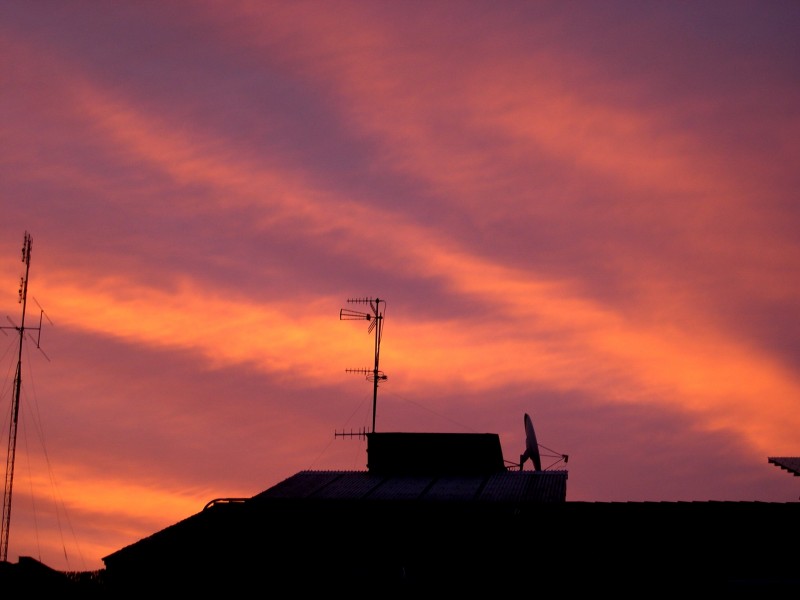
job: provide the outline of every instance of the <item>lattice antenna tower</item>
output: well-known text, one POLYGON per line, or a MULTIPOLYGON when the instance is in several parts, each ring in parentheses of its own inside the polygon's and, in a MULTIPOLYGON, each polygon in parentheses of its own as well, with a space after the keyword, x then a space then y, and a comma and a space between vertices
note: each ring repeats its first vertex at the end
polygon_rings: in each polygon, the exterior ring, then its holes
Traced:
POLYGON ((382 334, 384 315, 386 308, 386 303, 385 299, 365 297, 366 298, 351 298, 347 300, 348 303, 369 305, 371 312, 362 312, 345 308, 340 309, 339 320, 365 320, 370 322, 367 332, 369 334, 374 333, 374 365, 372 369, 364 368, 348 368, 345 372, 364 374, 367 380, 373 381, 372 433, 376 431, 376 416, 377 394, 379 381, 383 381, 388 378, 379 368, 380 347, 382 334))
POLYGON ((26 333, 49 362, 49 360, 40 347, 42 320, 46 316, 44 310, 40 307, 39 325, 35 327, 27 327, 25 323, 32 242, 31 236, 26 230, 22 250, 22 261, 25 265, 25 273, 20 279, 19 302, 22 306, 22 313, 20 325, 16 325, 11 318, 7 317, 12 326, 1 326, 0 330, 6 335, 5 329, 13 329, 17 331, 19 338, 19 349, 12 401, 11 416, 9 423, 9 433, 3 502, 2 527, 0 534, 0 561, 7 561, 12 496, 18 419, 19 413, 20 395, 22 383, 22 353, 23 343, 26 333), (36 339, 31 335, 28 331, 37 331, 36 339))

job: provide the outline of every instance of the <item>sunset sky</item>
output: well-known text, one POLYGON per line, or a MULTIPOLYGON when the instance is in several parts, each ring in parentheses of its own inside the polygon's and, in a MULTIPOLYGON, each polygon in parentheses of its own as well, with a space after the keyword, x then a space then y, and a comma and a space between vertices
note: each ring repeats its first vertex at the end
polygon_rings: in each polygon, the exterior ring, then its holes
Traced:
MULTIPOLYGON (((301 470, 366 469, 366 441, 334 434, 371 427, 373 387, 366 377, 345 369, 373 367, 374 341, 366 322, 339 320, 339 309, 370 310, 347 298, 384 298, 376 431, 496 432, 508 462, 517 462, 525 447, 524 414, 531 414, 546 468, 568 468, 567 501, 799 501, 800 479, 767 462, 769 456, 800 456, 800 3, 793 0, 696 2, 402 1, 4 1, 0 6, 0 309, 2 320, 2 446, 6 452, 22 311, 18 298, 24 233, 32 237, 21 394, 8 559, 31 556, 61 570, 98 570, 107 555, 198 512, 213 498, 253 496, 301 470)), ((343 532, 363 530, 365 523, 342 523, 343 532)))

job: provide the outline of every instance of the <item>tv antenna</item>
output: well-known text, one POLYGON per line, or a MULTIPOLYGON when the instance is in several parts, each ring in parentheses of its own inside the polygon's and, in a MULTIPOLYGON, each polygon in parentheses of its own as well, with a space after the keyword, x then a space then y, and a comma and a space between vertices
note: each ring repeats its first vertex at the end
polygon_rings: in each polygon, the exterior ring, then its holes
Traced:
POLYGON ((367 380, 373 381, 372 433, 375 433, 375 423, 378 383, 387 379, 386 375, 379 370, 379 357, 384 315, 386 308, 386 299, 364 297, 366 298, 352 298, 347 300, 348 303, 363 304, 368 304, 373 312, 362 312, 344 308, 340 309, 339 320, 365 320, 370 321, 367 333, 374 333, 374 365, 371 370, 366 368, 346 369, 346 372, 364 374, 367 380), (381 304, 383 304, 383 312, 381 312, 381 304))
MULTIPOLYGON (((7 561, 13 483, 17 432, 22 376, 22 351, 24 338, 27 331, 32 330, 37 332, 36 339, 28 332, 29 338, 35 342, 37 347, 41 352, 40 343, 42 320, 46 315, 38 302, 33 298, 40 309, 39 326, 35 327, 26 327, 25 323, 32 240, 31 236, 26 230, 22 250, 22 261, 25 265, 25 274, 20 278, 19 301, 22 306, 21 324, 18 326, 8 317, 13 326, 1 326, 0 330, 6 335, 5 329, 15 329, 19 335, 19 348, 12 404, 12 410, 10 422, 3 503, 2 526, 0 541, 0 561, 7 561)), ((42 350, 43 355, 49 360, 42 350)))

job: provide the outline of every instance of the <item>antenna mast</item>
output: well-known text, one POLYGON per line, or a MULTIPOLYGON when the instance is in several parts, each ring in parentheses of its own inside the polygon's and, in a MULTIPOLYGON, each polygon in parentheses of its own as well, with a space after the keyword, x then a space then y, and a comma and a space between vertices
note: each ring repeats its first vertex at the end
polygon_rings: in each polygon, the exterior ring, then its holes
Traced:
POLYGON ((348 309, 340 309, 340 320, 366 320, 371 322, 368 328, 368 333, 374 332, 375 337, 374 348, 374 366, 372 370, 364 369, 346 369, 346 372, 365 374, 367 379, 373 381, 372 433, 375 433, 375 421, 378 384, 379 380, 386 380, 387 376, 379 370, 379 357, 384 315, 379 306, 383 303, 383 312, 386 308, 386 300, 378 298, 355 298, 346 300, 348 303, 369 304, 372 313, 361 312, 348 309))
MULTIPOLYGON (((24 243, 22 249, 22 261, 25 265, 25 275, 20 279, 19 302, 22 306, 21 326, 0 327, 3 330, 12 328, 17 330, 19 335, 19 343, 18 360, 14 385, 14 394, 12 402, 12 410, 10 422, 3 503, 2 526, 0 545, 0 561, 5 562, 7 559, 13 483, 18 419, 21 387, 21 378, 22 348, 26 329, 25 324, 28 282, 32 242, 31 235, 26 231, 24 237, 24 243)), ((39 327, 27 327, 39 332, 36 341, 37 348, 39 348, 42 318, 45 311, 41 310, 39 327)))

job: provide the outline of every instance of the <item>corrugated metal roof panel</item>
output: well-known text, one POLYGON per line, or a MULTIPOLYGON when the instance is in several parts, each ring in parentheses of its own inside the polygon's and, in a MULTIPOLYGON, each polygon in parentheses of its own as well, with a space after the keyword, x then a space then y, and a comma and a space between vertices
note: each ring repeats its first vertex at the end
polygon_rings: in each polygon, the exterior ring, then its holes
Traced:
POLYGON ((495 474, 489 477, 480 497, 481 501, 501 503, 564 502, 566 498, 566 489, 567 471, 519 471, 495 474))
POLYGON ((254 497, 253 499, 268 498, 286 498, 293 499, 310 497, 321 489, 342 476, 344 472, 338 471, 318 471, 314 472, 304 471, 296 474, 284 480, 254 497))
POLYGON ((437 478, 423 496, 425 500, 444 501, 470 501, 476 499, 481 489, 485 483, 487 477, 466 477, 449 476, 437 478))
POLYGON ((253 500, 272 498, 295 499, 376 500, 409 501, 440 501, 496 503, 517 503, 562 502, 566 500, 567 471, 512 471, 481 476, 472 475, 422 476, 386 476, 365 472, 331 471, 302 471, 253 498, 253 500))
POLYGON ((372 475, 366 472, 350 472, 348 473, 342 473, 336 478, 313 494, 313 499, 329 499, 333 500, 344 499, 361 499, 367 496, 375 490, 383 482, 383 478, 372 475))
POLYGON ((379 500, 418 500, 432 483, 435 478, 431 476, 397 476, 384 478, 382 483, 369 496, 370 499, 379 500))
POLYGON ((483 488, 480 499, 484 501, 497 502, 508 502, 515 501, 524 496, 527 486, 527 474, 531 472, 517 472, 514 477, 507 477, 505 473, 496 474, 489 478, 485 487, 483 488))

